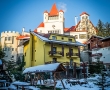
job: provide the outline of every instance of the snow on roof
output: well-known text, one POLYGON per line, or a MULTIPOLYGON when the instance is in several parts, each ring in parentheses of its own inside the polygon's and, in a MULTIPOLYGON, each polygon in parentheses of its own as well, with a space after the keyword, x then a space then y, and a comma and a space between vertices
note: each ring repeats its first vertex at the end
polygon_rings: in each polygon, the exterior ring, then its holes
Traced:
POLYGON ((34 32, 30 32, 35 35, 42 40, 46 42, 50 42, 57 43, 65 44, 77 46, 85 46, 85 45, 77 41, 75 42, 69 42, 57 40, 51 40, 38 34, 34 32))
POLYGON ((55 71, 58 67, 60 64, 61 63, 51 63, 53 64, 48 64, 36 66, 27 68, 23 71, 23 74, 27 73, 38 72, 46 72, 55 71))
POLYGON ((2 65, 2 60, 0 60, 0 65, 2 65))

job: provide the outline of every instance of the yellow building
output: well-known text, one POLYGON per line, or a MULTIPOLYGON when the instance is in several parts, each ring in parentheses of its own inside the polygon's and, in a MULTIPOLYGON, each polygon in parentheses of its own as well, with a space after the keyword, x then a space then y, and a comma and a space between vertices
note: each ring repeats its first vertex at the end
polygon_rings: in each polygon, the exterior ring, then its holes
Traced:
POLYGON ((30 40, 26 41, 24 44, 24 55, 25 61, 26 63, 25 68, 38 65, 43 65, 41 64, 60 62, 60 63, 69 62, 70 64, 70 65, 74 63, 72 62, 80 63, 80 60, 78 46, 84 45, 76 41, 74 37, 72 36, 60 34, 39 34, 34 32, 30 32, 30 40))

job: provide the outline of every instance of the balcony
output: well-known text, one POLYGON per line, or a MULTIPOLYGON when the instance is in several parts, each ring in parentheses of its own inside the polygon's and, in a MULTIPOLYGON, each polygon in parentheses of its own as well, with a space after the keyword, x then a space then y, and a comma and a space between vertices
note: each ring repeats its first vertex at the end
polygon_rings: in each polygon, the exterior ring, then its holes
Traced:
POLYGON ((98 59, 102 56, 102 53, 94 53, 96 54, 92 54, 91 57, 95 57, 93 58, 98 59))
POLYGON ((79 57, 79 54, 77 53, 71 53, 70 52, 66 53, 66 56, 69 57, 79 57))
POLYGON ((62 56, 62 51, 49 51, 49 55, 52 56, 62 56))
POLYGON ((99 50, 101 47, 100 43, 99 45, 93 45, 91 48, 94 50, 99 50))

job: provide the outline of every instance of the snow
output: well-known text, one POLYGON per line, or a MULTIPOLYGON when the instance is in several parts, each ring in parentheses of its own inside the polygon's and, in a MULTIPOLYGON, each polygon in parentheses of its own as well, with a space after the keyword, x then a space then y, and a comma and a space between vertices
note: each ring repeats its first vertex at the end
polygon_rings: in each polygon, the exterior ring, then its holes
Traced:
POLYGON ((23 71, 23 74, 28 73, 29 73, 32 72, 30 73, 35 72, 42 72, 55 71, 58 67, 60 64, 61 63, 55 63, 51 64, 48 64, 36 66, 27 68, 23 71))
MULTIPOLYGON (((61 88, 61 90, 101 90, 103 89, 99 88, 100 87, 94 84, 94 80, 97 81, 99 80, 97 79, 101 76, 97 75, 95 77, 91 77, 86 79, 70 79, 70 81, 78 81, 82 82, 86 81, 89 83, 85 84, 81 84, 83 85, 78 84, 74 85, 71 85, 71 83, 67 83, 67 79, 63 79, 63 83, 64 83, 66 89, 64 89, 62 85, 60 80, 56 80, 57 82, 56 86, 57 88, 61 88)), ((17 82, 13 82, 9 87, 15 89, 16 90, 16 88, 13 84, 13 83, 20 84, 20 85, 23 84, 29 84, 25 82, 15 81, 17 82)), ((36 90, 40 90, 40 88, 39 88, 36 86, 37 87, 33 86, 27 86, 28 89, 36 90)), ((105 88, 104 90, 110 90, 110 86, 106 87, 105 88)), ((106 80, 110 82, 110 77, 106 77, 106 80)), ((38 84, 40 84, 40 80, 39 79, 38 84)), ((41 81, 42 83, 44 82, 42 81, 41 81)))
POLYGON ((8 88, 16 90, 17 88, 17 87, 11 84, 8 88))
POLYGON ((77 41, 75 42, 69 42, 57 40, 51 40, 47 38, 33 32, 30 32, 35 35, 42 40, 46 42, 50 42, 59 43, 72 45, 79 46, 85 46, 85 45, 77 41))

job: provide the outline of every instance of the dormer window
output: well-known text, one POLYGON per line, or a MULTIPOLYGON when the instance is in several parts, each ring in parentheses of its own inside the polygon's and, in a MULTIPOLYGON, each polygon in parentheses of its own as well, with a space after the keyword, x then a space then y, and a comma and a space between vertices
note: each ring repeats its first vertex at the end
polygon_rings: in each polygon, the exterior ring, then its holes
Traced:
POLYGON ((67 40, 70 42, 72 42, 72 39, 67 40))
POLYGON ((55 40, 56 40, 56 36, 52 36, 52 39, 55 40))
POLYGON ((63 36, 61 39, 64 40, 63 36))

